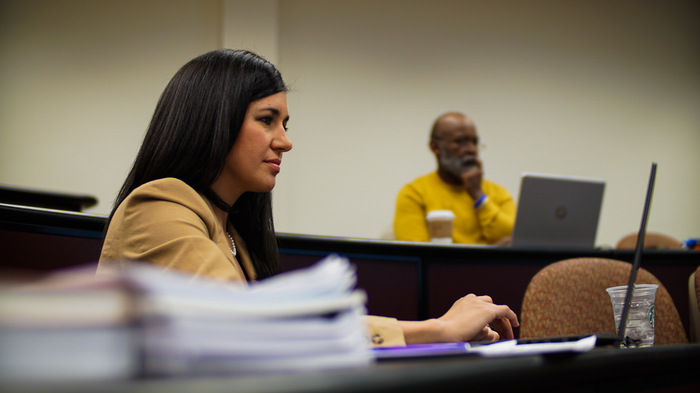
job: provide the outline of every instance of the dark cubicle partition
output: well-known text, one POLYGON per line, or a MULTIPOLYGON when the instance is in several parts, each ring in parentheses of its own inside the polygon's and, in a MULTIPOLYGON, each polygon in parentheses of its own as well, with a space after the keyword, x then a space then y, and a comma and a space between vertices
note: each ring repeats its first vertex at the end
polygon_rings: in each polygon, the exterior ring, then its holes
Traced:
MULTIPOLYGON (((422 319, 441 316, 456 299, 469 293, 490 295, 496 303, 507 304, 519 315, 523 296, 530 279, 542 268, 551 263, 569 258, 586 257, 607 258, 633 262, 633 250, 582 250, 532 249, 418 243, 277 234, 284 265, 293 260, 295 267, 302 266, 333 252, 345 255, 358 265, 359 285, 368 291, 369 299, 368 308, 372 313, 410 319, 422 319), (416 310, 395 309, 397 302, 410 302, 414 296, 419 297, 416 310), (419 285, 417 291, 403 294, 403 288, 409 287, 414 281, 419 285), (380 273, 365 264, 381 264, 385 269, 380 273), (389 297, 392 301, 376 305, 373 299, 389 297)), ((687 281, 692 273, 700 264, 700 252, 681 250, 650 250, 643 253, 642 266, 660 279, 672 296, 687 331, 689 322, 687 281)))
POLYGON ((89 195, 50 191, 13 187, 4 185, 0 185, 0 203, 18 205, 46 208, 79 212, 92 206, 96 205, 98 201, 96 197, 89 195))
POLYGON ((4 204, 0 203, 0 267, 6 269, 19 269, 38 272, 98 261, 102 244, 102 232, 106 217, 73 212, 4 204))
MULTIPOLYGON (((526 249, 456 245, 446 245, 282 234, 278 234, 283 271, 310 265, 330 253, 338 253, 349 257, 358 268, 358 286, 368 292, 368 311, 373 314, 391 316, 403 319, 422 319, 442 315, 456 299, 469 293, 488 294, 498 303, 507 304, 519 314, 524 293, 529 281, 542 267, 559 260, 587 256, 632 261, 633 251, 526 249)), ((4 269, 28 269, 42 271, 97 261, 100 250, 104 216, 0 204, 0 267, 4 269)), ((644 251, 642 265, 662 281, 672 296, 687 330, 689 321, 687 282, 690 275, 700 264, 700 251, 644 251)))

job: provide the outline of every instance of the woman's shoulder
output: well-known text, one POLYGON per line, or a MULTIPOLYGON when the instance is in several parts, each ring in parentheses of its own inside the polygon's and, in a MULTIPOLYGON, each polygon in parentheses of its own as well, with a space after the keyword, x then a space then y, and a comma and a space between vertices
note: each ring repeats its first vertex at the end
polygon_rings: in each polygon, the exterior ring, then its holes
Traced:
POLYGON ((205 214, 210 213, 211 208, 203 196, 182 180, 174 178, 163 178, 148 182, 138 187, 131 192, 124 202, 126 206, 140 205, 146 203, 153 205, 154 203, 163 204, 173 204, 187 208, 205 214))
POLYGON ((162 178, 145 183, 134 189, 126 199, 144 197, 163 199, 176 199, 184 197, 192 198, 196 196, 201 199, 201 195, 184 181, 176 178, 162 178))
POLYGON ((182 180, 175 178, 170 177, 154 180, 143 184, 133 190, 132 194, 156 194, 158 193, 169 194, 176 191, 179 192, 190 192, 197 193, 194 189, 182 180))

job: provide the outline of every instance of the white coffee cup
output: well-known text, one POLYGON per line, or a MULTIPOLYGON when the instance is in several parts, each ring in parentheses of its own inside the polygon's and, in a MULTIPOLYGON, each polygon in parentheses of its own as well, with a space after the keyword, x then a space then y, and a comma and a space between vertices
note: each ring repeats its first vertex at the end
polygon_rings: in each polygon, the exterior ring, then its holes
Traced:
POLYGON ((438 243, 452 243, 453 223, 455 216, 453 212, 449 210, 435 210, 428 213, 426 217, 430 239, 431 242, 438 243))

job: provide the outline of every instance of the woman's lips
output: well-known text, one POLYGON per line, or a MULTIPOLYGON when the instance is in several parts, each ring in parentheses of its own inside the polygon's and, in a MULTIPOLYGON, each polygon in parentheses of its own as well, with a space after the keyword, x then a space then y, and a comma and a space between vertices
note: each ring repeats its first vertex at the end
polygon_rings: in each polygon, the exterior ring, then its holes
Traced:
POLYGON ((280 172, 281 159, 274 159, 272 160, 268 160, 264 162, 266 163, 272 167, 276 172, 280 172))

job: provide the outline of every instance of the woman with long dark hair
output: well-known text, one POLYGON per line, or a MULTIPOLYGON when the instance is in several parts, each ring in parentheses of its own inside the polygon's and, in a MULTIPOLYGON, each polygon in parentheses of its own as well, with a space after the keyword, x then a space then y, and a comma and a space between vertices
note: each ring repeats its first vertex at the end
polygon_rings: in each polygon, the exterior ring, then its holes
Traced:
MULTIPOLYGON (((249 51, 221 49, 199 56, 182 67, 168 84, 160 98, 140 150, 110 214, 97 274, 124 268, 131 261, 142 261, 200 276, 224 280, 251 281, 269 277, 279 270, 279 258, 272 216, 271 195, 284 153, 293 147, 285 131, 289 116, 286 98, 287 89, 278 70, 263 58, 249 51)), ((506 306, 494 305, 489 297, 470 294, 458 300, 443 317, 424 321, 398 321, 390 318, 368 317, 368 325, 375 344, 395 345, 407 342, 461 341, 485 339, 512 338, 512 326, 517 326, 517 316, 506 306)))

